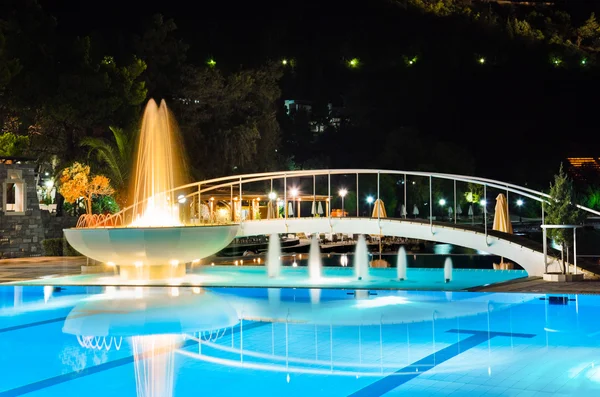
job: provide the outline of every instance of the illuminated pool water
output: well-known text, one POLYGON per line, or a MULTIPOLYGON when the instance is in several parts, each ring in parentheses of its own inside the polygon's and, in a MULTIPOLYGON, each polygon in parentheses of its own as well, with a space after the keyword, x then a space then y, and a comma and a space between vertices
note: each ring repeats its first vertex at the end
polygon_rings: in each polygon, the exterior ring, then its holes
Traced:
POLYGON ((320 290, 296 289, 77 287, 4 287, 0 287, 0 396, 30 395, 35 396, 186 396, 209 395, 236 396, 248 395, 325 396, 467 395, 526 396, 558 395, 597 396, 600 391, 600 371, 597 364, 600 356, 600 297, 587 295, 555 296, 550 295, 449 292, 320 290))

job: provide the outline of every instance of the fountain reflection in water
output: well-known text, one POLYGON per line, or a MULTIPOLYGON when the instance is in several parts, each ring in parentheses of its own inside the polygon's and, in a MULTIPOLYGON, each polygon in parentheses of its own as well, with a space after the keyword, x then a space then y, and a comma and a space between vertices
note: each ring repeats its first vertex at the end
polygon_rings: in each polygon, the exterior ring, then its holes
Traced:
POLYGON ((309 278, 311 281, 315 281, 321 278, 322 261, 319 243, 317 238, 314 235, 311 240, 308 262, 309 278))
POLYGON ((444 278, 446 283, 452 281, 453 265, 452 259, 449 257, 447 257, 444 264, 444 278))
POLYGON ((174 358, 175 350, 180 347, 183 341, 183 335, 171 334, 165 334, 161 335, 155 335, 133 336, 132 341, 134 357, 137 396, 142 397, 169 397, 173 395, 174 368, 174 358))
POLYGON ((407 274, 407 255, 404 247, 402 245, 399 249, 398 253, 397 262, 397 276, 398 280, 403 281, 401 280, 406 280, 407 274))
POLYGON ((172 189, 183 184, 185 180, 185 163, 177 125, 164 100, 162 100, 159 107, 154 100, 150 99, 145 109, 137 147, 136 159, 132 182, 133 213, 134 217, 131 226, 145 227, 160 226, 181 226, 175 192, 172 189))
POLYGON ((267 270, 269 278, 276 278, 280 276, 281 268, 281 246, 280 242, 279 235, 273 233, 269 238, 269 242, 267 258, 267 270))
POLYGON ((366 241, 364 235, 360 235, 358 240, 356 246, 354 261, 354 269, 356 278, 360 280, 364 280, 368 278, 369 265, 369 261, 368 252, 366 241))

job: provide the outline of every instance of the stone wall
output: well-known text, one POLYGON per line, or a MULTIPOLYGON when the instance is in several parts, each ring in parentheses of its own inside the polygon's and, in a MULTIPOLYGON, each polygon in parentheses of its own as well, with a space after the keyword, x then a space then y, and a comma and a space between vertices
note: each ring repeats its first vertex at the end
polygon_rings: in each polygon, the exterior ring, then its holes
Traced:
POLYGON ((42 241, 46 238, 59 238, 63 236, 62 229, 75 226, 76 218, 72 217, 57 217, 46 211, 40 210, 38 198, 36 192, 36 185, 35 164, 0 164, 0 205, 2 205, 4 192, 3 183, 7 180, 8 170, 21 170, 26 189, 26 204, 23 214, 13 214, 6 212, 4 208, 0 208, 0 258, 10 258, 39 256, 43 255, 42 241))

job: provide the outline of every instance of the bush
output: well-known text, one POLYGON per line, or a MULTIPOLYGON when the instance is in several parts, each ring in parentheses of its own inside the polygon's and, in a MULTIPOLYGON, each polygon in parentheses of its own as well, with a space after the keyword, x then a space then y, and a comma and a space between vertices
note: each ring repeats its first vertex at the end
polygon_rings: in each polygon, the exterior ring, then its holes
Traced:
POLYGON ((42 243, 45 255, 48 256, 81 256, 81 254, 77 251, 63 238, 55 238, 53 239, 45 239, 42 243))
POLYGON ((53 239, 45 239, 42 243, 45 255, 48 256, 63 256, 63 238, 55 238, 53 239))

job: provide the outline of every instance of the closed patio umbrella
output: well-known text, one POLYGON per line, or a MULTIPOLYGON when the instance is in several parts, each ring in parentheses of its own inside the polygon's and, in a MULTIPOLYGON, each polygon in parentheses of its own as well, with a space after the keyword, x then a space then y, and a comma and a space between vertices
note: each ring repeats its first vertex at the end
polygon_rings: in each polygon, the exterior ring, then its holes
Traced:
POLYGON ((512 234, 513 232, 512 225, 510 221, 507 202, 506 198, 503 194, 499 194, 496 199, 495 213, 494 218, 493 226, 493 230, 501 231, 502 232, 512 234))
POLYGON ((323 215, 324 211, 323 210, 322 204, 319 200, 317 208, 317 214, 322 215, 323 215))
POLYGON ((402 203, 401 210, 401 216, 404 218, 406 218, 407 214, 406 206, 403 204, 402 203))
POLYGON ((415 218, 419 215, 419 211, 418 207, 414 203, 412 214, 413 214, 415 218))
POLYGON ((452 206, 451 208, 449 205, 448 210, 448 214, 449 218, 452 218, 453 212, 452 206))
POLYGON ((470 204, 469 207, 468 212, 468 216, 471 217, 472 223, 473 225, 474 223, 474 213, 472 204, 470 204))
POLYGON ((462 213, 462 210, 460 206, 457 206, 456 210, 456 214, 459 215, 463 214, 462 213))
POLYGON ((293 206, 292 202, 289 202, 288 205, 288 217, 293 217, 294 215, 293 206))
POLYGON ((377 199, 374 204, 373 210, 372 217, 377 218, 377 217, 382 218, 388 217, 387 216, 384 204, 382 200, 381 199, 377 199))
POLYGON ((316 208, 315 201, 313 201, 312 204, 311 210, 311 214, 314 216, 316 213, 316 208))
MULTIPOLYGON (((503 194, 499 194, 496 199, 495 213, 494 215, 493 230, 495 230, 506 233, 511 234, 513 233, 512 223, 510 221, 507 202, 506 198, 503 194)), ((497 266, 501 269, 506 269, 508 264, 504 264, 502 256, 501 259, 501 263, 497 266)), ((496 269, 496 264, 494 266, 496 269)))

